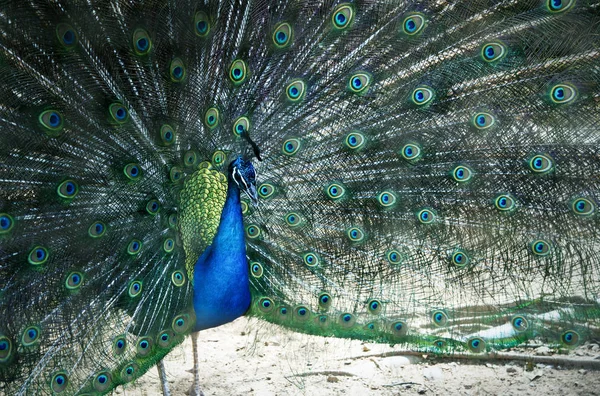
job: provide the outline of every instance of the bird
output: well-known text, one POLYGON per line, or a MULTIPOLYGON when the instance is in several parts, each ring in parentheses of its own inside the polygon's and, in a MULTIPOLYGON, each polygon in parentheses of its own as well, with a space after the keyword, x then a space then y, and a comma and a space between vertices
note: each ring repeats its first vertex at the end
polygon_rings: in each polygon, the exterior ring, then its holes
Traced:
POLYGON ((473 358, 532 341, 567 349, 600 337, 600 2, 593 0, 285 0, 274 2, 258 0, 138 0, 82 1, 0 1, 0 391, 5 394, 104 394, 138 379, 188 336, 246 314, 303 333, 395 344, 407 350, 440 355, 464 354, 473 358))

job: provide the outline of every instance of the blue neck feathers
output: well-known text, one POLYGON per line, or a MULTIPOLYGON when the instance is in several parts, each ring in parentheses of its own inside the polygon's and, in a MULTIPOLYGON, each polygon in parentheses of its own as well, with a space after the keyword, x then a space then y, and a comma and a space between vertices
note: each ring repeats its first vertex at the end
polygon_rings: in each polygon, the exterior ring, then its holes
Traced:
POLYGON ((228 188, 226 200, 222 211, 218 228, 212 243, 203 253, 195 264, 194 274, 193 304, 196 315, 196 325, 194 331, 215 327, 231 321, 244 314, 250 305, 249 275, 246 254, 245 238, 239 188, 229 176, 228 181, 228 188))

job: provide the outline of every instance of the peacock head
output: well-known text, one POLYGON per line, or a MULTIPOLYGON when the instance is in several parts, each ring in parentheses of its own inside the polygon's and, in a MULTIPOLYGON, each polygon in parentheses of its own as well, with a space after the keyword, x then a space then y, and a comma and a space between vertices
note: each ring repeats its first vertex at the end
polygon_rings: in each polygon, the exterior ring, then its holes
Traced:
POLYGON ((230 178, 235 182, 239 189, 245 192, 252 201, 254 206, 258 206, 258 198, 256 186, 256 172, 253 165, 250 160, 246 160, 241 156, 237 156, 229 165, 229 172, 230 178))

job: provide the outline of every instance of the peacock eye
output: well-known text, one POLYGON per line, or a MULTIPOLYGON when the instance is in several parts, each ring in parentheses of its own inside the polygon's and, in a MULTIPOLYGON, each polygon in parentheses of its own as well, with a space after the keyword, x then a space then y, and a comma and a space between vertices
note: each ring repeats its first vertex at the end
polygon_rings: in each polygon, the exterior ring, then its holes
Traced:
POLYGON ((185 77, 186 72, 185 67, 182 60, 180 58, 176 58, 171 61, 169 69, 171 80, 175 82, 181 82, 185 77))
POLYGON ((157 345, 163 348, 167 348, 170 347, 174 334, 170 331, 168 330, 160 333, 157 338, 157 345))
POLYGON ((106 225, 102 222, 98 221, 91 224, 88 230, 88 234, 93 238, 97 238, 101 237, 105 234, 106 230, 106 225))
POLYGON ((492 42, 484 44, 481 50, 481 55, 484 61, 489 62, 495 62, 503 58, 506 54, 506 47, 502 43, 496 42, 492 42))
POLYGON ((514 329, 520 332, 525 331, 528 329, 528 321, 522 316, 517 316, 512 319, 511 323, 514 329))
POLYGON ((339 317, 339 323, 342 327, 347 328, 352 328, 356 322, 356 317, 350 313, 342 313, 339 317))
POLYGON ((125 166, 123 171, 127 178, 133 181, 139 180, 139 177, 140 179, 142 173, 139 164, 134 163, 130 163, 125 166))
POLYGON ((176 228, 178 224, 178 219, 177 214, 173 213, 168 216, 168 224, 170 228, 176 228))
POLYGON ((247 237, 251 239, 255 239, 258 238, 261 234, 261 230, 257 225, 253 224, 252 224, 246 227, 246 233, 247 237))
POLYGON ((210 31, 210 22, 207 14, 201 11, 197 11, 195 15, 194 20, 195 32, 197 36, 202 37, 206 37, 210 31))
POLYGON ((386 258, 390 264, 396 265, 402 263, 403 259, 403 256, 396 250, 391 250, 386 253, 386 258))
POLYGON ((133 255, 135 255, 139 253, 142 247, 142 243, 141 241, 137 239, 132 239, 128 245, 127 250, 128 254, 133 255))
POLYGON ((467 346, 471 352, 478 353, 485 351, 486 347, 486 343, 485 342, 482 338, 476 337, 468 340, 467 341, 467 346))
POLYGON ((320 315, 315 319, 315 323, 317 323, 320 327, 324 327, 328 325, 328 316, 326 315, 320 315))
POLYGON ((119 355, 123 354, 126 350, 127 342, 125 337, 124 336, 120 336, 116 338, 115 338, 113 342, 113 352, 115 355, 119 355))
POLYGON ((62 46, 68 49, 71 49, 75 47, 78 41, 78 37, 75 31, 72 26, 64 23, 59 23, 56 28, 56 34, 58 39, 62 46))
POLYGON ((348 86, 351 92, 359 94, 366 92, 367 89, 371 83, 371 77, 368 73, 364 72, 360 72, 351 76, 348 83, 348 86))
POLYGON ((137 373, 139 369, 137 364, 132 362, 131 362, 121 371, 120 376, 125 382, 130 382, 134 380, 137 373))
POLYGON ((438 326, 444 326, 447 324, 448 318, 445 312, 444 312, 440 310, 433 312, 431 317, 434 324, 438 326))
POLYGON ((314 267, 318 265, 320 261, 319 257, 314 253, 310 252, 303 255, 303 260, 306 265, 310 267, 314 267))
POLYGON ((130 285, 128 291, 129 296, 133 298, 139 296, 142 291, 142 282, 140 281, 133 281, 130 285))
POLYGON ((489 128, 493 126, 495 122, 495 120, 494 116, 488 113, 482 112, 475 114, 475 115, 472 120, 473 125, 479 130, 484 130, 489 128))
POLYGON ((353 227, 349 229, 348 229, 346 233, 351 242, 361 242, 365 239, 365 235, 363 231, 359 228, 357 227, 353 227))
POLYGON ((140 28, 135 30, 133 34, 133 47, 136 54, 141 56, 149 53, 152 47, 152 42, 148 33, 146 30, 140 28))
POLYGON ((411 97, 414 104, 419 105, 417 106, 422 106, 428 103, 433 99, 434 95, 434 94, 433 90, 427 87, 419 87, 414 90, 411 97))
POLYGON ((274 195, 276 190, 274 186, 272 184, 268 183, 264 183, 259 186, 258 191, 260 197, 265 199, 270 197, 274 195))
POLYGON ((105 392, 110 388, 112 381, 110 373, 106 371, 105 371, 96 375, 93 382, 94 389, 99 392, 105 393, 103 392, 105 392))
POLYGON ((594 213, 596 209, 595 204, 591 201, 585 198, 581 197, 573 201, 572 205, 572 209, 575 214, 582 216, 586 216, 590 215, 594 213))
POLYGON ((531 243, 531 250, 535 256, 546 256, 550 254, 551 252, 551 246, 549 242, 545 241, 546 240, 538 239, 540 240, 536 240, 531 243))
POLYGON ((166 238, 163 243, 163 250, 167 253, 171 253, 174 249, 175 243, 173 239, 171 238, 166 238))
POLYGON ((468 181, 472 178, 473 174, 473 173, 470 168, 469 168, 465 166, 458 166, 453 170, 452 175, 453 179, 459 183, 463 183, 468 181))
POLYGON ((574 100, 577 95, 577 91, 575 87, 567 84, 559 84, 554 86, 551 90, 550 97, 553 102, 557 104, 565 104, 570 102, 574 100))
POLYGON ((470 260, 466 253, 465 253, 461 251, 457 251, 452 254, 451 259, 452 264, 453 264, 457 267, 461 268, 466 266, 469 262, 470 260))
POLYGON ((68 290, 74 291, 78 289, 81 285, 83 280, 83 274, 79 272, 71 272, 67 277, 65 283, 66 286, 68 290))
POLYGON ((326 187, 326 193, 329 198, 335 200, 337 200, 341 198, 345 195, 345 189, 341 184, 337 183, 332 183, 326 187))
POLYGON ((176 135, 174 129, 169 125, 165 124, 161 126, 159 133, 161 144, 167 146, 173 144, 175 140, 176 135))
POLYGON ((250 263, 251 273, 254 278, 261 278, 263 274, 263 268, 261 264, 257 262, 252 262, 250 263))
POLYGON ((155 215, 159 212, 160 208, 160 204, 159 203, 156 199, 151 199, 146 205, 146 210, 149 214, 154 216, 155 215))
POLYGON ((210 108, 206 111, 204 121, 208 128, 212 130, 213 129, 217 127, 219 122, 219 112, 217 108, 213 107, 211 108, 210 108))
POLYGON ((28 260, 30 264, 35 265, 39 265, 43 264, 47 261, 49 257, 48 251, 45 247, 39 246, 35 246, 30 252, 28 256, 28 260))
POLYGON ((286 88, 286 93, 288 100, 293 102, 297 102, 301 100, 304 96, 306 88, 305 83, 301 80, 293 80, 286 88))
POLYGON ((569 9, 575 2, 575 0, 547 0, 547 7, 550 12, 556 13, 563 12, 569 9))
POLYGON ((273 310, 275 306, 273 302, 274 301, 269 298, 264 297, 266 298, 261 298, 258 303, 258 307, 260 311, 264 313, 268 313, 272 311, 273 310))
POLYGON ((112 118, 116 123, 121 124, 125 123, 128 119, 129 118, 129 114, 126 108, 120 103, 112 103, 109 107, 109 111, 112 118))
POLYGON ((63 119, 61 113, 56 110, 46 110, 41 113, 38 118, 41 125, 45 128, 47 133, 52 136, 56 135, 62 130, 63 126, 63 119))
POLYGON ((546 173, 553 169, 554 165, 552 159, 548 156, 543 154, 539 154, 532 157, 529 162, 529 166, 532 171, 536 173, 546 173))
POLYGON ((212 160, 213 164, 218 167, 224 164, 227 158, 227 156, 224 151, 218 150, 213 153, 212 160))
POLYGON ((401 156, 406 160, 412 162, 417 162, 415 161, 421 158, 421 156, 422 152, 420 146, 416 144, 408 143, 402 147, 402 148, 400 152, 401 156))
POLYGON ((417 217, 420 222, 424 224, 429 224, 435 221, 435 214, 432 210, 428 209, 422 209, 417 213, 417 217))
POLYGON ((175 270, 171 275, 171 280, 173 284, 177 287, 180 287, 184 285, 185 281, 185 277, 182 271, 178 270, 175 270))
POLYGON ((292 35, 292 29, 289 23, 282 23, 277 26, 273 34, 273 42, 277 48, 283 48, 289 45, 291 41, 292 35))
POLYGON ((39 342, 40 332, 40 328, 36 326, 29 326, 23 333, 21 339, 21 343, 25 346, 30 346, 34 345, 38 340, 39 342))
POLYGON ((287 317, 289 310, 287 307, 281 307, 278 311, 278 316, 283 319, 287 317))
POLYGON ((401 337, 406 335, 408 331, 408 324, 402 321, 398 321, 391 324, 391 330, 393 335, 401 337))
POLYGON ((251 127, 250 121, 247 117, 243 116, 238 118, 235 122, 233 126, 233 132, 236 136, 240 136, 246 131, 247 133, 250 129, 250 125, 251 127))
POLYGON ((304 321, 309 319, 311 315, 309 314, 311 313, 309 309, 304 306, 301 305, 294 310, 294 318, 299 320, 304 321))
POLYGON ((442 340, 435 340, 433 344, 435 348, 441 349, 445 348, 447 345, 446 341, 442 340))
POLYGON ((300 148, 300 140, 294 138, 286 140, 283 144, 283 153, 286 155, 291 156, 297 153, 300 148))
POLYGON ((503 194, 498 196, 495 200, 495 205, 498 210, 503 211, 510 211, 516 208, 516 203, 515 199, 511 196, 507 194, 503 194))
POLYGON ((7 233, 12 229, 14 225, 14 221, 12 217, 9 214, 5 213, 0 213, 0 235, 3 234, 7 233))
POLYGON ((184 153, 183 158, 183 159, 185 166, 190 167, 197 165, 198 161, 198 154, 193 150, 189 150, 184 153))
POLYGON ((383 305, 380 300, 374 299, 372 299, 367 302, 367 305, 369 313, 376 315, 380 313, 383 307, 383 305))
POLYGON ((170 169, 169 173, 169 177, 170 179, 173 183, 177 183, 181 181, 183 176, 183 170, 179 167, 175 166, 170 169))
POLYGON ((334 11, 332 17, 333 26, 337 29, 341 30, 345 29, 350 25, 353 20, 354 16, 354 11, 353 7, 349 4, 340 4, 334 11))
POLYGON ((396 198, 395 194, 390 191, 385 191, 381 193, 380 193, 378 197, 378 200, 379 204, 385 208, 388 208, 392 206, 396 203, 396 198))
POLYGON ((425 26, 425 18, 420 14, 414 14, 407 16, 404 20, 402 25, 404 33, 410 36, 416 35, 422 31, 425 26))
POLYGON ((574 346, 578 344, 579 342, 580 337, 578 333, 572 330, 569 330, 564 332, 561 336, 561 341, 568 346, 574 346))
POLYGON ((76 182, 72 180, 65 180, 57 187, 57 191, 58 195, 62 198, 69 199, 69 200, 74 198, 78 193, 79 192, 79 188, 76 182))
POLYGON ((137 344, 136 351, 138 355, 142 357, 150 354, 152 350, 153 345, 152 338, 148 337, 142 337, 138 340, 137 344))
POLYGON ((318 298, 318 300, 320 308, 324 309, 324 310, 328 309, 331 305, 332 301, 332 298, 330 294, 326 293, 321 293, 318 298))
POLYGON ((0 363, 4 363, 10 360, 12 356, 13 344, 11 340, 7 337, 2 335, 0 335, 0 363))
POLYGON ((247 75, 247 63, 240 59, 236 59, 232 64, 229 71, 229 76, 234 85, 238 85, 242 83, 246 79, 247 75))
POLYGON ((172 322, 171 326, 173 330, 176 334, 183 334, 190 329, 192 325, 192 321, 189 315, 187 314, 181 314, 176 316, 172 322))
POLYGON ((358 132, 352 132, 346 136, 344 142, 346 146, 347 147, 352 150, 358 150, 362 148, 365 144, 366 140, 363 134, 362 134, 358 132))
POLYGON ((293 212, 289 213, 285 215, 285 220, 287 224, 291 227, 297 227, 303 223, 302 218, 299 213, 293 212))
POLYGON ((52 376, 51 383, 51 387, 52 391, 56 393, 60 393, 64 391, 67 387, 69 381, 68 378, 67 374, 63 372, 58 372, 52 376))

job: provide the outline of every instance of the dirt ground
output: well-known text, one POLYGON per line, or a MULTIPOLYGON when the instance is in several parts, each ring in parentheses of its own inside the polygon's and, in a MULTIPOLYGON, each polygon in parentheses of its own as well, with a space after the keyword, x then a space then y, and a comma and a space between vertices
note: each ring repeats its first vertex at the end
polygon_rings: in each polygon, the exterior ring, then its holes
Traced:
MULTIPOLYGON (((452 360, 420 355, 410 356, 388 356, 392 352, 399 352, 399 348, 357 341, 310 336, 296 333, 253 319, 241 318, 231 324, 202 332, 199 338, 202 388, 205 395, 312 395, 474 395, 600 395, 600 346, 588 342, 564 355, 559 355, 545 347, 533 347, 519 351, 534 355, 567 358, 578 362, 578 366, 518 361, 468 361, 464 359, 452 360)), ((190 337, 165 359, 171 395, 187 395, 194 378, 191 372, 193 361, 190 337)), ((126 389, 120 388, 113 393, 128 396, 161 395, 158 374, 155 368, 126 389)))

